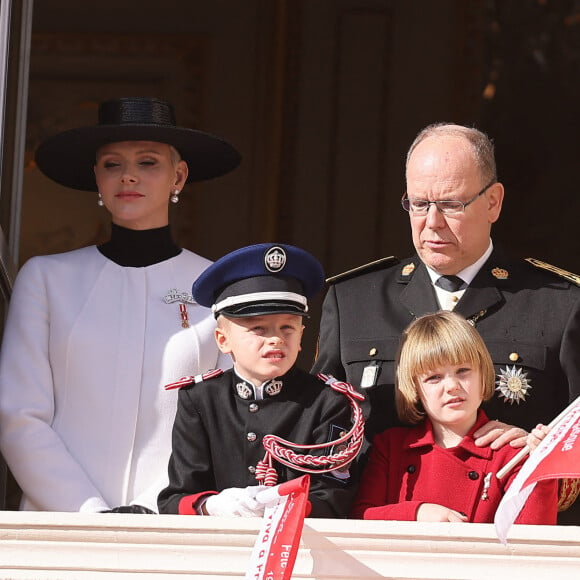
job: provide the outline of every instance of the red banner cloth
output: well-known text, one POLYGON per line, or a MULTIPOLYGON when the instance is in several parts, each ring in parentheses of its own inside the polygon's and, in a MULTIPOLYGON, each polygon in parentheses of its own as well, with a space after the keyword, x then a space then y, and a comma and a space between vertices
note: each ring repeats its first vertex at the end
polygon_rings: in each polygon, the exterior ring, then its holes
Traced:
POLYGON ((304 522, 307 504, 310 481, 310 475, 304 475, 298 478, 264 490, 257 495, 256 499, 266 505, 261 529, 256 539, 249 567, 245 575, 246 580, 290 580, 298 550, 304 522))
POLYGON ((494 520, 496 531, 501 542, 506 544, 508 531, 515 520, 538 481, 549 479, 580 478, 580 398, 574 402, 532 453, 514 480, 499 504, 494 520))

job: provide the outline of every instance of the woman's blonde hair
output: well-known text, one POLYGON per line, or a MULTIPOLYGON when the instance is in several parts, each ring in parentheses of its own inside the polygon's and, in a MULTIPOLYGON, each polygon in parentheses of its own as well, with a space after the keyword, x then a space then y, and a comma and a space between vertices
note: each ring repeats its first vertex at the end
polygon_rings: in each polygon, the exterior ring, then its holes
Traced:
POLYGON ((493 396, 495 385, 495 373, 491 357, 483 340, 473 325, 458 314, 448 311, 440 311, 435 313, 425 315, 412 322, 403 333, 397 356, 395 395, 396 408, 400 420, 406 423, 415 424, 421 421, 425 415, 419 396, 417 378, 422 374, 427 373, 440 366, 449 365, 468 364, 480 370, 482 381, 482 400, 488 400, 493 396))

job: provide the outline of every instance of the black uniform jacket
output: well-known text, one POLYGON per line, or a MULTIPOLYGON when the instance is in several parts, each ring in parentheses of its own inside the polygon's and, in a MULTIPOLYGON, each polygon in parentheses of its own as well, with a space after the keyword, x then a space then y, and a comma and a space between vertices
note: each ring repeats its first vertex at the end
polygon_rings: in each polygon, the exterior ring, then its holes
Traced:
MULTIPOLYGON (((263 436, 271 433, 298 444, 318 444, 337 439, 341 431, 351 429, 350 407, 347 399, 316 377, 294 367, 279 379, 284 384, 279 394, 259 400, 242 398, 235 387, 241 380, 231 369, 218 377, 180 389, 177 412, 172 435, 172 453, 169 463, 169 486, 158 495, 159 513, 180 513, 180 502, 185 498, 209 491, 219 491, 231 487, 244 487, 257 484, 254 474, 255 466, 266 454, 261 444, 263 436)), ((309 517, 339 518, 347 516, 355 489, 355 478, 340 479, 330 474, 311 475, 309 499, 312 507, 309 517)), ((278 473, 278 483, 293 479, 303 474, 274 462, 278 473)))
MULTIPOLYGON (((499 379, 503 375, 505 384, 512 375, 518 375, 515 386, 528 384, 527 395, 521 389, 518 401, 512 402, 497 389, 492 400, 482 405, 488 416, 530 430, 539 422, 547 424, 572 400, 580 394, 580 288, 565 278, 532 265, 524 260, 510 260, 496 249, 473 280, 456 306, 455 311, 474 322, 489 350, 499 379)), ((324 302, 319 341, 319 352, 313 371, 328 373, 359 388, 365 367, 377 364, 375 385, 361 390, 366 394, 367 439, 397 422, 393 399, 395 358, 402 330, 415 318, 440 308, 426 268, 416 256, 401 262, 394 260, 384 268, 340 279, 330 287, 324 302)))

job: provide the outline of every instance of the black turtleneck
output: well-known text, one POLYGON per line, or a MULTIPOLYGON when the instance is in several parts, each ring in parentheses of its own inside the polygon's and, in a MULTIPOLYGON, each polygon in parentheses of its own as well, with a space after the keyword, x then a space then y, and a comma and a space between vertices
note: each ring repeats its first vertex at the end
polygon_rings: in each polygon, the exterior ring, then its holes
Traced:
POLYGON ((128 267, 145 267, 173 258, 182 251, 173 241, 170 231, 169 226, 147 230, 133 230, 112 224, 110 241, 98 246, 98 250, 106 257, 121 266, 128 267))

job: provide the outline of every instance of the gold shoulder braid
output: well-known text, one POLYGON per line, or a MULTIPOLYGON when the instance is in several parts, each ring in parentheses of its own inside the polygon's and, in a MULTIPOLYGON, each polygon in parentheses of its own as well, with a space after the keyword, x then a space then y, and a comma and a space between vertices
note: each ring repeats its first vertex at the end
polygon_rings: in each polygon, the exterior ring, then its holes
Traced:
POLYGON ((538 268, 546 270, 551 272, 563 278, 564 278, 578 286, 580 286, 580 276, 557 267, 547 263, 541 261, 534 258, 526 258, 525 260, 529 263, 538 268))
POLYGON ((326 279, 326 283, 331 284, 355 277, 356 276, 367 273, 390 266, 399 262, 398 258, 394 256, 387 257, 381 258, 374 261, 330 277, 326 279))
MULTIPOLYGON (((559 479, 559 493, 558 512, 564 511, 572 505, 580 494, 580 479, 571 478, 559 479)), ((580 287, 580 276, 534 258, 528 258, 525 260, 534 266, 551 272, 569 281, 580 287)))

